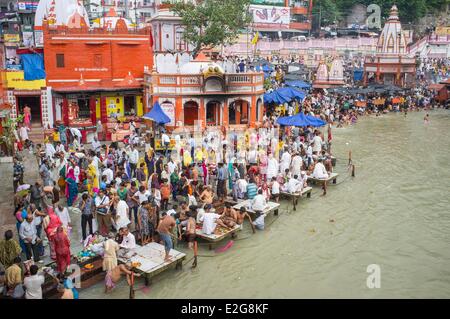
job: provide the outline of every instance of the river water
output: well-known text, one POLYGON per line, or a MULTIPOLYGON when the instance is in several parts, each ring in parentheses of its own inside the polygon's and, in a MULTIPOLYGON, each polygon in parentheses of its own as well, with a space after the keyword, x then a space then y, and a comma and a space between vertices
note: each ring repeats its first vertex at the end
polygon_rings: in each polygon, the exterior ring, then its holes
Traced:
MULTIPOLYGON (((371 117, 361 118, 357 124, 351 127, 333 130, 333 151, 338 160, 336 171, 341 174, 337 186, 330 186, 327 195, 322 198, 320 188, 313 189, 312 199, 301 199, 296 212, 284 201, 278 217, 267 217, 265 231, 252 235, 248 225, 238 235, 238 239, 230 249, 223 253, 216 253, 201 246, 198 268, 191 270, 190 263, 185 263, 181 271, 170 270, 156 277, 150 289, 141 289, 136 292, 136 298, 421 298, 450 298, 450 111, 439 110, 430 112, 430 124, 423 125, 424 112, 409 113, 406 118, 401 114, 388 114, 379 118, 371 117), (380 268, 380 288, 369 289, 366 284, 367 266, 376 263, 380 268), (349 149, 356 167, 356 178, 350 177, 346 167, 349 149)), ((81 292, 81 298, 105 298, 102 283, 81 292)), ((126 283, 123 279, 108 298, 129 298, 126 283)), ((137 288, 143 287, 143 280, 137 280, 137 288)), ((187 261, 193 256, 188 252, 187 261)))

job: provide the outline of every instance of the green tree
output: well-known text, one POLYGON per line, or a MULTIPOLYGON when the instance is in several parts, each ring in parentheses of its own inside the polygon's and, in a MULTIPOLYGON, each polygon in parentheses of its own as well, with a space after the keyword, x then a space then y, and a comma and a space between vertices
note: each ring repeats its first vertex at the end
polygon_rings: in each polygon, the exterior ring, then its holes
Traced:
POLYGON ((204 0, 197 3, 193 2, 177 2, 173 4, 171 10, 182 18, 182 23, 184 26, 184 39, 195 47, 193 53, 195 57, 203 47, 232 44, 237 38, 239 32, 247 26, 251 21, 251 17, 249 13, 248 7, 251 1, 249 0, 204 0))
POLYGON ((342 16, 341 11, 338 6, 338 1, 332 0, 314 0, 313 13, 312 11, 313 17, 313 29, 317 29, 321 26, 324 26, 332 24, 336 21, 338 22, 342 20, 342 16))

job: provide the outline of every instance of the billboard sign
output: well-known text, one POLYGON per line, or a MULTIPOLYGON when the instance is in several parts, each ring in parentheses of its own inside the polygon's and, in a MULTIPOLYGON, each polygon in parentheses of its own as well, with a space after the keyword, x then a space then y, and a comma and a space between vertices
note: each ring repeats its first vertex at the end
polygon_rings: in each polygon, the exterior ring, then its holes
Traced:
POLYGON ((38 5, 39 2, 28 1, 18 2, 18 11, 31 11, 36 12, 38 5))
POLYGON ((286 7, 265 6, 257 5, 250 5, 249 11, 253 17, 253 22, 256 24, 272 24, 285 25, 289 25, 290 21, 290 8, 286 7))

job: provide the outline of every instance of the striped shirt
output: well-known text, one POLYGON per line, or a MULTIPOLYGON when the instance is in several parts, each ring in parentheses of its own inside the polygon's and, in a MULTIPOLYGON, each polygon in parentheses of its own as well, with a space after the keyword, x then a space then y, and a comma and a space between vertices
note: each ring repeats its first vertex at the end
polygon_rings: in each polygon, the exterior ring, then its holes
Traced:
POLYGON ((247 186, 247 195, 248 199, 253 199, 257 194, 257 187, 255 183, 249 183, 247 186))

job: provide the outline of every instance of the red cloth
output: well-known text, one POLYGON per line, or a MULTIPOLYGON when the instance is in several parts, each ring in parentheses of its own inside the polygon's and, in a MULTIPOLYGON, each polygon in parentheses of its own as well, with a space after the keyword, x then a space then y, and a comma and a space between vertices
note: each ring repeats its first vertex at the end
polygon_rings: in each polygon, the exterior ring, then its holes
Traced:
POLYGON ((57 228, 62 225, 62 223, 60 219, 55 213, 52 207, 49 207, 48 210, 48 216, 50 220, 50 221, 45 230, 46 234, 50 241, 51 240, 55 237, 57 228))
POLYGON ((54 244, 56 256, 57 270, 60 272, 64 272, 70 264, 70 259, 71 261, 70 254, 71 256, 70 249, 70 242, 67 236, 62 227, 59 227, 56 235, 55 236, 54 244))

